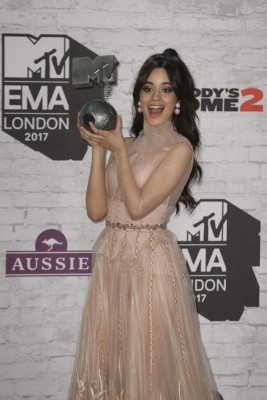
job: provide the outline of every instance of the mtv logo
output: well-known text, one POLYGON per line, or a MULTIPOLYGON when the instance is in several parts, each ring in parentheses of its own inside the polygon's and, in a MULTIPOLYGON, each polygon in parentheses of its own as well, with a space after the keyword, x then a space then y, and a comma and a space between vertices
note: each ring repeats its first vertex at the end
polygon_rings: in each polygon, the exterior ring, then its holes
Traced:
POLYGON ((189 232, 187 232, 187 241, 190 242, 200 242, 200 232, 198 231, 197 233, 193 234, 189 232))
POLYGON ((41 68, 40 68, 35 71, 32 71, 29 67, 28 70, 27 76, 30 78, 37 79, 35 80, 40 80, 41 78, 41 72, 42 72, 41 68))
MULTIPOLYGON (((178 216, 179 222, 177 225, 173 225, 170 229, 175 232, 179 241, 196 243, 219 242, 226 242, 227 238, 227 216, 228 204, 222 200, 201 200, 191 215, 185 211, 178 216)), ((173 222, 174 223, 176 218, 174 217, 173 222)))
POLYGON ((196 297, 198 313, 212 321, 239 320, 246 307, 259 307, 259 286, 253 268, 260 264, 260 221, 228 201, 223 199, 200 199, 192 214, 183 209, 179 215, 171 219, 167 227, 177 235, 178 244, 183 253, 196 297))
MULTIPOLYGON (((84 104, 95 99, 102 99, 110 96, 112 87, 117 81, 116 69, 118 62, 115 56, 99 56, 91 50, 66 35, 42 35, 37 38, 29 34, 2 34, 2 45, 3 50, 2 67, 3 72, 2 87, 3 98, 2 105, 2 127, 5 132, 28 147, 45 155, 54 160, 82 160, 88 148, 88 144, 77 133, 77 114, 84 104), (81 65, 78 61, 78 66, 85 67, 85 79, 87 79, 85 86, 73 85, 73 74, 72 67, 77 60, 82 60, 81 65), (85 87, 90 90, 77 90, 77 87, 85 87)), ((83 75, 79 76, 79 70, 77 79, 83 81, 83 75)))
POLYGON ((4 58, 4 79, 17 78, 29 80, 65 79, 69 78, 70 69, 69 64, 69 57, 70 41, 67 37, 61 36, 55 36, 51 37, 47 36, 41 36, 37 38, 31 35, 7 35, 3 36, 4 46, 5 51, 4 58), (18 53, 19 55, 19 63, 18 60, 18 53))
POLYGON ((75 88, 92 87, 94 83, 101 84, 117 84, 117 67, 119 63, 117 59, 114 55, 106 55, 104 56, 97 56, 92 60, 88 57, 83 57, 73 58, 72 67, 72 83, 75 88))

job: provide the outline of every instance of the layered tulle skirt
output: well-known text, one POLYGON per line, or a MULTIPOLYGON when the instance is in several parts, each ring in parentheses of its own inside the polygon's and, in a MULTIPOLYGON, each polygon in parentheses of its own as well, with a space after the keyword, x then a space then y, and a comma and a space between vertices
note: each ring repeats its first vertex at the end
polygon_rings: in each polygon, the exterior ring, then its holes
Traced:
POLYGON ((102 232, 93 249, 93 271, 90 281, 82 318, 68 400, 215 400, 219 399, 208 361, 202 344, 194 297, 189 277, 181 251, 178 246, 174 235, 166 229, 118 229, 107 226, 102 232))

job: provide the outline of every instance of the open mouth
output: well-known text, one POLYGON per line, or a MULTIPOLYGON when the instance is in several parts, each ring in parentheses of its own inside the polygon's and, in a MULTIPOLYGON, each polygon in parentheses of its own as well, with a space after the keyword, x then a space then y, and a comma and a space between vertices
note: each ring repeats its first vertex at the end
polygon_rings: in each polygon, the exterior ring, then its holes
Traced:
POLYGON ((156 105, 152 105, 148 107, 149 113, 152 116, 158 116, 163 112, 164 108, 164 106, 156 105))

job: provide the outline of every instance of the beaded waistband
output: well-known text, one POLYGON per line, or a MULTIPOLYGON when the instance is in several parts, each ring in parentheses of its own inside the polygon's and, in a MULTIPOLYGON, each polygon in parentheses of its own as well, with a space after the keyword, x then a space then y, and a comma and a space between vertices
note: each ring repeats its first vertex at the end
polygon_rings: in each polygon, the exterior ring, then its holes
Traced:
POLYGON ((113 228, 122 229, 127 230, 125 229, 140 230, 149 230, 166 229, 166 225, 164 224, 157 224, 153 225, 147 224, 134 225, 133 223, 127 224, 122 224, 118 222, 113 222, 106 220, 106 226, 113 228))

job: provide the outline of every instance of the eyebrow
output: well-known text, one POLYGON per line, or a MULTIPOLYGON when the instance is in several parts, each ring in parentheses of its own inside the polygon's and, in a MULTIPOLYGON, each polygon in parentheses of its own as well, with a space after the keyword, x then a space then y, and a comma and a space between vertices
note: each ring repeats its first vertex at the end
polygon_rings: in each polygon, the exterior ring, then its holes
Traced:
MULTIPOLYGON (((152 84, 153 86, 154 83, 150 81, 147 81, 143 84, 152 84)), ((165 85, 166 84, 171 85, 171 83, 169 82, 162 82, 161 85, 165 85)))

